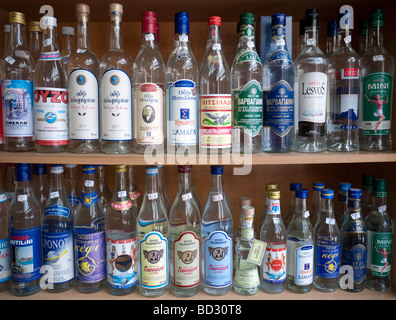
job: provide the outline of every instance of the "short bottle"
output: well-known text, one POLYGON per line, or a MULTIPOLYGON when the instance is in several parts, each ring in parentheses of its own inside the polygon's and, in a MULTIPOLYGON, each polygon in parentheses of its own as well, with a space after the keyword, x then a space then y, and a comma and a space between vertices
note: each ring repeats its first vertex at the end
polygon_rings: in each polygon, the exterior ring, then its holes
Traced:
POLYGON ((49 292, 64 292, 74 287, 74 259, 73 236, 73 226, 74 216, 66 193, 63 174, 64 170, 63 165, 50 165, 50 183, 49 194, 42 220, 43 265, 48 274, 48 278, 45 287, 49 292))
POLYGON ((362 214, 363 220, 371 213, 372 207, 373 197, 374 177, 373 175, 363 174, 362 179, 362 201, 361 199, 362 214))
POLYGON ((66 71, 68 77, 67 69, 68 71, 68 62, 71 54, 75 49, 75 31, 74 27, 67 26, 63 26, 62 29, 62 47, 61 54, 62 62, 66 71))
POLYGON ((191 166, 186 165, 184 166, 178 166, 178 190, 169 215, 169 260, 170 286, 171 292, 177 296, 184 297, 190 297, 195 295, 201 290, 201 267, 200 263, 201 253, 201 214, 192 192, 192 185, 191 166))
POLYGON ((65 178, 64 176, 66 194, 72 209, 73 213, 74 216, 81 201, 81 192, 77 175, 77 170, 76 172, 77 165, 75 164, 66 164, 65 167, 65 178))
POLYGON ((106 244, 107 290, 114 295, 125 295, 134 292, 137 288, 138 279, 137 268, 137 227, 136 225, 137 213, 128 192, 128 178, 126 165, 118 165, 114 167, 115 177, 115 183, 114 192, 106 212, 105 224, 106 244))
POLYGON ((42 42, 43 36, 43 29, 41 29, 39 21, 30 21, 29 24, 29 51, 32 56, 34 60, 35 64, 37 64, 41 51, 42 42))
POLYGON ((106 214, 108 208, 112 197, 112 193, 109 188, 106 178, 106 166, 102 165, 97 165, 96 168, 95 174, 97 190, 98 191, 99 201, 102 207, 105 214, 106 214))
POLYGON ((83 185, 81 195, 81 200, 76 213, 74 221, 74 244, 76 288, 81 292, 86 293, 98 292, 104 288, 106 284, 106 254, 105 231, 105 215, 99 200, 97 188, 95 181, 95 166, 89 165, 82 166, 83 178, 83 185))
POLYGON ((16 171, 16 184, 15 193, 9 207, 9 217, 8 226, 9 230, 11 253, 10 259, 11 261, 11 280, 10 289, 12 294, 18 296, 25 296, 33 294, 41 290, 40 283, 42 262, 41 231, 41 218, 42 214, 40 206, 34 195, 31 180, 31 169, 30 164, 24 163, 17 163, 15 167, 16 171), (19 240, 21 239, 29 239, 27 240, 19 240))
POLYGON ((0 260, 0 265, 3 267, 0 271, 0 292, 4 291, 9 289, 11 276, 10 247, 10 242, 8 226, 8 216, 9 202, 3 188, 2 179, 1 180, 2 175, 0 173, 0 253, 1 251, 0 260))
POLYGON ((321 207, 319 212, 318 221, 314 229, 314 239, 315 243, 314 254, 314 287, 318 290, 324 292, 332 292, 338 289, 338 280, 340 264, 340 236, 339 231, 334 214, 333 207, 334 190, 330 189, 321 189, 321 207))
POLYGON ((313 185, 312 201, 311 205, 309 219, 310 217, 311 225, 314 227, 316 224, 320 208, 321 198, 321 190, 325 187, 325 183, 323 182, 314 182, 313 185))
POLYGON ((298 182, 294 182, 290 183, 290 200, 288 208, 284 219, 283 220, 286 230, 293 216, 294 210, 295 212, 296 199, 295 194, 296 190, 300 189, 302 188, 302 184, 298 182))
POLYGON ((47 205, 47 200, 49 197, 49 192, 50 188, 48 176, 47 171, 47 165, 45 164, 33 164, 32 177, 33 190, 37 200, 39 203, 43 214, 47 205))
POLYGON ((312 290, 313 284, 314 252, 314 244, 313 229, 309 217, 309 212, 306 205, 306 200, 308 197, 308 189, 300 189, 296 191, 296 209, 287 230, 287 253, 286 253, 288 261, 287 268, 287 289, 295 293, 307 293, 312 290))

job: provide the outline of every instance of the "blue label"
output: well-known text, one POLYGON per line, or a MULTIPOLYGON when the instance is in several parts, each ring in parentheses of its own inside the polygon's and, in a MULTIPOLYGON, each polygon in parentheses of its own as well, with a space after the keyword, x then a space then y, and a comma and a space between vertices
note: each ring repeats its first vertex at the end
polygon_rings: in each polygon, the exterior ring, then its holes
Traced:
POLYGON ((277 49, 279 50, 275 50, 268 58, 266 62, 266 64, 271 65, 275 65, 279 64, 283 65, 287 63, 293 63, 291 58, 289 52, 283 49, 277 49))
POLYGON ((69 194, 67 197, 72 207, 78 206, 81 201, 81 198, 72 194, 69 194))
POLYGON ((82 198, 81 202, 85 207, 89 207, 96 203, 97 202, 99 198, 98 193, 96 190, 95 192, 89 193, 81 193, 81 198, 82 198))
POLYGON ((69 219, 71 213, 71 209, 65 206, 54 203, 56 204, 46 206, 44 213, 44 216, 54 216, 63 217, 67 219, 69 219))
POLYGON ((10 242, 9 238, 5 238, 0 240, 0 283, 7 281, 11 278, 11 274, 10 255, 10 242))
POLYGON ((316 275, 320 277, 327 278, 333 278, 338 277, 339 273, 340 249, 340 245, 334 243, 330 237, 319 236, 316 248, 317 252, 316 269, 316 275))
POLYGON ((366 275, 367 257, 367 250, 365 246, 361 244, 358 244, 350 249, 343 247, 342 250, 342 257, 341 261, 343 266, 348 265, 353 268, 353 281, 356 283, 362 283, 364 280, 366 275))

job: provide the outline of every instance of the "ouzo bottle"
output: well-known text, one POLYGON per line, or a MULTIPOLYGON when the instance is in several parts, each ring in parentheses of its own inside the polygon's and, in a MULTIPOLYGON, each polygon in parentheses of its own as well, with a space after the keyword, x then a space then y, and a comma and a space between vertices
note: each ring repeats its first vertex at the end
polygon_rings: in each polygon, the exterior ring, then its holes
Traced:
POLYGON ((81 201, 81 192, 79 184, 79 182, 77 179, 77 170, 76 172, 77 165, 75 164, 66 164, 65 167, 65 176, 64 178, 66 194, 72 209, 73 213, 74 216, 81 201))
POLYGON ((1 180, 2 175, 0 173, 0 264, 2 267, 0 271, 0 292, 9 289, 10 283, 11 274, 10 251, 10 242, 8 226, 8 216, 9 202, 3 188, 2 179, 1 180))
POLYGON ((42 210, 42 213, 44 213, 46 205, 47 205, 47 200, 49 196, 49 191, 50 187, 49 182, 47 171, 47 164, 33 164, 32 173, 32 179, 33 191, 35 195, 37 200, 39 203, 42 210))

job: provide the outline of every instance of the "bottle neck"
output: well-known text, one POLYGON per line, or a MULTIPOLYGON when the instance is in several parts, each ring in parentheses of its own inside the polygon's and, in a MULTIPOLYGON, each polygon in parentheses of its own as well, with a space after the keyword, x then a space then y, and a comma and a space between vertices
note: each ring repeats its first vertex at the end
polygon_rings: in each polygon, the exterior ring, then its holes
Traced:
POLYGON ((271 42, 275 44, 278 47, 285 48, 286 46, 286 30, 284 25, 273 25, 272 27, 272 31, 271 42))
POLYGON ((80 14, 77 18, 77 49, 80 50, 88 50, 90 49, 89 28, 89 20, 88 15, 84 14, 80 14))
POLYGON ((302 218, 306 218, 306 210, 307 212, 306 199, 304 198, 296 198, 296 211, 295 209, 296 214, 301 215, 302 218))
POLYGON ((65 172, 66 170, 66 179, 70 179, 72 181, 76 181, 77 178, 76 167, 66 167, 65 172))
POLYGON ((238 35, 238 49, 251 49, 255 47, 254 28, 252 25, 246 24, 241 24, 240 27, 238 35))
POLYGON ((65 189, 64 188, 63 172, 61 173, 51 173, 50 178, 50 191, 61 190, 65 189))
POLYGON ((346 203, 347 205, 348 201, 348 191, 339 191, 338 202, 342 203, 346 203))
POLYGON ((54 26, 47 26, 47 28, 45 28, 43 32, 42 47, 41 51, 44 52, 54 52, 59 51, 57 36, 57 28, 54 26))
POLYGON ((218 193, 222 193, 224 192, 222 175, 220 175, 212 174, 211 177, 210 192, 218 194, 218 193))
POLYGON ((26 35, 25 25, 18 23, 12 23, 11 26, 10 40, 10 44, 11 48, 21 50, 28 50, 26 35))
MULTIPOLYGON (((115 175, 115 190, 114 188, 115 194, 118 194, 119 191, 127 191, 127 177, 126 172, 116 172, 115 175)), ((127 192, 125 197, 128 195, 127 192)))
POLYGON ((379 26, 375 27, 371 27, 370 30, 370 47, 382 47, 383 45, 383 27, 379 26))
POLYGON ((83 183, 82 192, 85 193, 91 193, 97 191, 95 184, 95 173, 84 173, 83 176, 83 183))
POLYGON ((385 214, 386 212, 387 198, 385 197, 378 197, 374 196, 373 199, 373 209, 382 214, 385 214))
POLYGON ((221 43, 221 37, 220 26, 216 25, 210 25, 208 28, 207 46, 216 43, 221 43))
POLYGON ((123 48, 122 27, 122 19, 121 14, 113 14, 111 18, 110 29, 110 49, 117 50, 122 50, 123 48))
POLYGON ((149 195, 147 194, 157 193, 159 192, 158 183, 159 179, 158 174, 156 175, 146 175, 146 181, 145 192, 145 196, 149 195))
POLYGON ((62 49, 65 51, 70 52, 74 51, 74 45, 73 36, 71 35, 63 35, 62 40, 62 49))
POLYGON ((329 199, 321 198, 320 217, 323 218, 332 218, 334 217, 333 206, 333 199, 329 199))
POLYGON ((32 184, 31 180, 25 180, 23 181, 15 181, 15 192, 16 194, 21 193, 27 193, 32 191, 32 184))
POLYGON ((313 47, 317 47, 318 35, 318 27, 316 26, 307 26, 305 29, 305 48, 313 47))
POLYGON ((178 173, 178 193, 181 194, 185 194, 189 192, 191 192, 192 187, 191 182, 191 173, 178 173))
POLYGON ((339 41, 337 41, 337 46, 340 47, 351 47, 352 35, 352 33, 350 29, 349 28, 343 29, 340 28, 339 33, 339 41))
POLYGON ((155 33, 151 33, 149 32, 147 33, 143 33, 142 36, 142 46, 147 47, 149 47, 153 49, 156 47, 156 37, 155 33))

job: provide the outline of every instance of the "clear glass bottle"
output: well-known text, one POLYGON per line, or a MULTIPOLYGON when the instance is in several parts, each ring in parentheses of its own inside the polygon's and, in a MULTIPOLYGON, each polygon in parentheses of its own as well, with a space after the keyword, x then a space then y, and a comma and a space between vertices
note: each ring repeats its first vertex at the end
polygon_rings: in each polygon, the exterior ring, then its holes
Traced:
POLYGON ((192 185, 191 166, 178 166, 178 190, 169 215, 169 260, 170 286, 171 292, 177 296, 184 297, 190 297, 196 295, 201 289, 200 273, 201 227, 201 214, 198 206, 192 193, 192 185))
POLYGON ((57 40, 57 19, 53 17, 45 17, 44 22, 43 40, 42 49, 35 69, 34 84, 34 100, 35 134, 37 149, 38 152, 64 152, 68 150, 69 139, 68 94, 67 77, 65 69, 62 63, 57 40))
POLYGON ((6 191, 5 192, 9 201, 11 201, 15 192, 16 183, 15 170, 15 164, 13 163, 7 163, 6 176, 6 183, 5 187, 6 191))
POLYGON ((203 290, 210 295, 224 295, 231 291, 232 287, 233 261, 233 223, 231 210, 223 183, 223 166, 211 166, 211 179, 210 188, 206 203, 203 210, 201 226, 201 278, 203 290))
POLYGON ((368 50, 369 46, 369 19, 363 19, 359 21, 359 45, 358 54, 362 57, 364 53, 368 50))
POLYGON ((64 292, 74 287, 74 269, 73 226, 74 216, 69 202, 67 198, 63 174, 64 170, 63 165, 50 165, 50 184, 49 195, 43 215, 42 224, 42 234, 43 266, 47 267, 48 277, 46 288, 49 292, 64 292))
POLYGON ((98 193, 99 201, 102 207, 105 214, 112 198, 112 192, 111 192, 106 179, 106 167, 103 165, 96 165, 96 169, 95 176, 97 189, 98 193))
POLYGON ((134 139, 133 141, 135 153, 148 155, 162 153, 164 152, 164 110, 165 88, 165 64, 156 42, 156 12, 146 11, 142 13, 141 21, 142 29, 142 43, 133 65, 132 93, 133 99, 133 108, 134 112, 133 117, 134 139))
POLYGON ((101 151, 108 154, 123 154, 132 152, 132 73, 133 61, 123 48, 122 22, 123 12, 123 5, 116 3, 109 4, 110 28, 110 48, 102 57, 100 61, 100 110, 101 132, 101 151))
POLYGON ((136 207, 134 206, 128 192, 128 174, 126 165, 118 165, 114 167, 115 177, 115 185, 110 204, 106 212, 106 224, 105 228, 106 240, 106 256, 107 278, 107 289, 111 294, 118 295, 125 295, 134 292, 137 288, 138 279, 137 268, 137 227, 136 223, 137 215, 136 207))
POLYGON ((146 169, 146 182, 142 205, 139 212, 137 223, 137 230, 139 246, 138 255, 138 269, 139 277, 138 290, 143 296, 152 297, 157 297, 166 293, 169 288, 168 235, 168 214, 162 200, 159 195, 158 167, 149 165, 146 169))
POLYGON ((167 153, 174 153, 190 155, 194 155, 197 151, 198 137, 198 126, 199 122, 198 111, 198 65, 190 45, 189 36, 190 32, 189 23, 189 14, 185 12, 179 12, 175 14, 175 38, 172 51, 168 59, 165 70, 166 88, 166 130, 167 134, 166 139, 167 153))
POLYGON ((10 45, 4 57, 4 62, 0 64, 1 68, 2 107, 3 137, 4 142, 3 147, 5 151, 31 151, 35 149, 34 126, 33 106, 34 100, 33 88, 34 66, 34 61, 28 50, 25 26, 25 15, 18 12, 10 12, 9 16, 9 20, 11 28, 10 41, 10 45))
MULTIPOLYGON (((234 241, 235 243, 240 239, 243 225, 244 221, 244 213, 245 213, 242 209, 243 206, 250 206, 252 205, 251 198, 249 197, 240 197, 239 206, 240 210, 240 214, 239 225, 234 234, 234 241)), ((234 260, 234 267, 235 265, 235 258, 234 260)))
POLYGON ((99 120, 99 86, 98 82, 99 68, 99 61, 96 55, 91 51, 90 46, 89 25, 90 9, 88 5, 80 3, 76 5, 77 29, 77 50, 72 52, 68 61, 68 78, 69 110, 69 130, 70 136, 69 147, 69 151, 75 153, 92 153, 100 151, 99 120))
POLYGON ((141 192, 140 191, 135 178, 135 167, 130 165, 126 168, 128 168, 128 190, 130 197, 132 200, 137 212, 139 212, 141 206, 142 200, 141 192))
POLYGON ((68 63, 70 56, 73 51, 75 51, 75 31, 73 27, 68 26, 64 26, 63 28, 62 26, 62 47, 61 52, 62 62, 66 71, 68 77, 67 69, 68 71, 68 63))
MULTIPOLYGON (((4 46, 3 51, 0 56, 0 59, 3 60, 7 57, 6 55, 7 51, 11 46, 10 40, 10 36, 11 26, 8 24, 4 24, 4 30, 3 28, 4 34, 3 32, 4 38, 4 46)), ((3 77, 1 66, 1 62, 0 64, 0 150, 4 150, 3 145, 4 144, 3 137, 3 113, 1 89, 1 81, 3 77)))
POLYGON ((49 194, 50 188, 49 181, 47 173, 47 165, 45 164, 33 164, 33 172, 32 179, 33 191, 35 195, 37 201, 38 201, 41 208, 43 214, 47 205, 47 199, 49 198, 49 194))
POLYGON ((340 235, 334 214, 333 207, 334 190, 330 189, 321 189, 321 207, 319 212, 318 221, 314 229, 314 239, 315 243, 314 254, 314 287, 318 290, 324 292, 332 292, 338 289, 338 279, 340 264, 340 235))
POLYGON ((321 198, 321 190, 326 187, 324 182, 314 182, 313 185, 312 201, 311 205, 309 219, 310 217, 311 225, 314 227, 316 224, 320 208, 321 198))
POLYGON ((348 192, 351 187, 351 183, 349 182, 340 182, 339 185, 338 201, 335 207, 334 213, 338 228, 341 228, 343 221, 345 218, 347 214, 348 210, 348 192))
POLYGON ((199 148, 200 153, 206 153, 222 154, 230 152, 231 148, 231 123, 232 119, 231 102, 231 73, 225 56, 221 38, 221 17, 215 16, 210 16, 208 23, 208 33, 206 45, 206 49, 199 73, 199 80, 198 84, 200 101, 199 106, 200 119, 199 148))
POLYGON ((286 230, 281 217, 280 194, 280 190, 272 190, 268 192, 268 197, 267 212, 265 220, 260 232, 260 240, 266 242, 267 245, 261 267, 261 287, 264 292, 271 293, 280 293, 284 291, 286 287, 287 255, 287 237, 286 230))
POLYGON ((287 250, 286 254, 288 263, 287 266, 287 289, 295 293, 307 293, 312 290, 313 284, 314 252, 314 242, 313 229, 309 217, 309 211, 307 211, 306 200, 308 197, 308 189, 300 189, 296 191, 296 209, 292 219, 287 230, 287 250))
POLYGON ((348 193, 348 214, 342 225, 340 230, 341 262, 341 267, 339 281, 340 288, 346 291, 353 292, 360 292, 364 290, 365 286, 367 259, 367 232, 361 216, 361 189, 351 188, 348 193), (350 270, 352 274, 348 274, 350 270))
POLYGON ((6 54, 8 50, 9 50, 11 46, 11 41, 10 43, 11 37, 10 38, 11 32, 11 28, 10 24, 4 24, 3 30, 4 34, 4 46, 3 51, 1 55, 1 59, 5 59, 7 57, 6 54))
POLYGON ((36 21, 30 21, 29 24, 29 51, 32 56, 34 60, 35 64, 37 64, 41 51, 42 42, 43 40, 42 35, 43 37, 43 31, 40 26, 40 22, 36 21))
POLYGON ((238 42, 237 47, 237 52, 234 58, 231 68, 231 91, 232 97, 231 101, 232 105, 232 152, 241 154, 246 153, 258 153, 262 151, 263 121, 263 88, 262 90, 263 68, 260 58, 255 48, 254 25, 254 14, 250 13, 245 13, 240 15, 240 20, 237 25, 238 42))
POLYGON ((97 292, 103 289, 106 284, 106 253, 105 230, 105 217, 103 209, 100 203, 97 188, 95 181, 95 166, 89 165, 82 166, 83 178, 83 185, 81 195, 82 198, 77 210, 74 221, 74 241, 75 271, 76 287, 80 292, 87 293, 97 292))
POLYGON ((387 204, 387 181, 384 179, 374 179, 374 186, 373 209, 364 221, 367 231, 367 268, 366 287, 375 291, 390 291, 392 287, 391 276, 392 246, 393 242, 394 226, 393 220, 388 213, 389 211, 387 204))
POLYGON ((65 178, 64 178, 66 193, 74 215, 76 214, 76 211, 81 201, 81 190, 78 181, 77 173, 76 171, 77 165, 75 164, 66 164, 65 167, 65 178))
POLYGON ((42 264, 41 231, 41 218, 42 214, 41 209, 34 195, 31 180, 31 169, 30 164, 24 163, 17 163, 15 167, 16 171, 16 184, 15 193, 10 204, 8 216, 9 218, 8 224, 10 239, 11 278, 10 289, 12 294, 18 296, 24 296, 33 294, 41 290, 40 285, 40 281, 41 275, 40 271, 42 264))
POLYGON ((298 54, 300 54, 303 50, 305 46, 305 19, 301 19, 299 23, 299 49, 298 54))
POLYGON ((392 112, 392 101, 394 66, 394 59, 383 46, 383 14, 381 9, 370 11, 370 47, 362 57, 361 84, 362 130, 362 140, 360 148, 363 150, 376 151, 392 150, 391 124, 392 112))
POLYGON ((295 212, 296 199, 295 194, 296 190, 300 189, 302 188, 302 184, 299 182, 291 182, 290 185, 290 199, 288 208, 284 219, 283 220, 286 230, 293 216, 294 210, 295 212))
POLYGON ((327 57, 321 50, 318 45, 319 41, 318 36, 318 9, 308 9, 305 14, 305 40, 306 44, 303 50, 294 62, 295 90, 295 131, 294 150, 298 152, 321 152, 326 150, 326 122, 328 98, 328 66, 329 62, 327 57))
POLYGON ((294 134, 293 130, 294 124, 294 65, 286 44, 286 14, 276 14, 272 16, 272 34, 268 57, 264 63, 263 72, 263 96, 264 100, 263 107, 264 114, 263 129, 263 152, 288 152, 292 151, 294 134))
POLYGON ((373 200, 373 192, 374 180, 374 176, 372 175, 363 174, 362 179, 362 197, 361 202, 362 212, 362 216, 363 220, 371 213, 373 200))
POLYGON ((338 34, 339 36, 338 27, 338 21, 336 20, 330 20, 332 21, 328 21, 327 28, 326 52, 326 55, 330 58, 331 55, 335 52, 339 45, 339 39, 338 34))
POLYGON ((258 227, 258 235, 265 220, 266 215, 267 211, 268 197, 268 192, 271 190, 278 190, 278 185, 275 183, 266 183, 265 196, 265 202, 264 207, 261 214, 258 227))
POLYGON ((0 271, 0 292, 4 291, 9 289, 10 285, 11 274, 10 249, 10 240, 8 226, 8 216, 9 202, 3 188, 2 176, 0 173, 0 254, 0 264, 2 267, 0 271))
POLYGON ((165 207, 168 214, 170 213, 170 210, 172 206, 172 203, 170 202, 165 183, 164 166, 162 165, 157 165, 158 169, 158 183, 159 195, 165 207))

